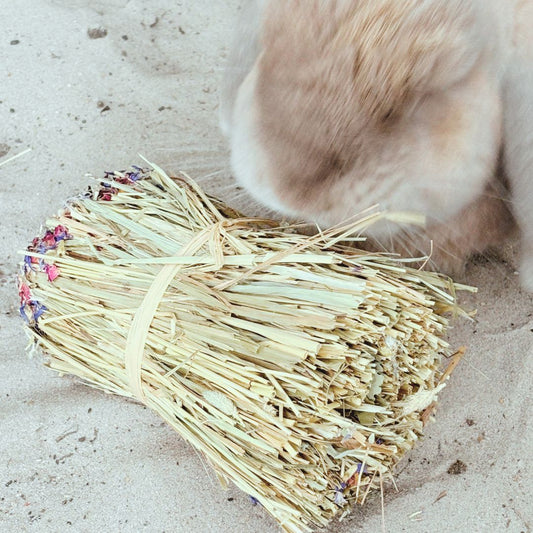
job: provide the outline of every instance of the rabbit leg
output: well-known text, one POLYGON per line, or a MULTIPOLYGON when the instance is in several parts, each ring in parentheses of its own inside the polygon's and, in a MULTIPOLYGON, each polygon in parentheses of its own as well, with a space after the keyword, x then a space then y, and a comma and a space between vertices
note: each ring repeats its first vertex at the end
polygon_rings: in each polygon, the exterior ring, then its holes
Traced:
POLYGON ((521 258, 520 273, 523 286, 533 293, 533 40, 530 29, 533 24, 533 0, 519 2, 515 35, 515 49, 508 68, 504 97, 504 118, 505 169, 510 182, 514 211, 521 234, 521 258))

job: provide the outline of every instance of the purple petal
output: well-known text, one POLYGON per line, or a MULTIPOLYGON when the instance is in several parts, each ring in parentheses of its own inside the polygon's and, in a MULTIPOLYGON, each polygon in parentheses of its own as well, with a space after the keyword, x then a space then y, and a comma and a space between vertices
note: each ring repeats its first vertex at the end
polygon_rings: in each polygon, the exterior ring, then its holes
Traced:
POLYGON ((335 492, 334 502, 336 505, 341 506, 347 503, 347 501, 342 492, 338 491, 335 492))
POLYGON ((32 257, 27 255, 24 258, 24 268, 25 272, 31 271, 35 271, 34 270, 32 266, 32 257))
POLYGON ((361 462, 357 467, 357 473, 361 473, 361 469, 363 472, 363 474, 368 474, 366 464, 362 469, 363 465, 361 462))
POLYGON ((25 311, 25 309, 26 305, 24 304, 20 306, 19 311, 20 315, 27 324, 29 324, 29 319, 25 311))
POLYGON ((62 225, 58 225, 54 230, 54 237, 56 242, 72 238, 72 236, 68 234, 68 231, 66 227, 62 225))
POLYGON ((44 313, 47 309, 45 305, 39 303, 39 302, 32 300, 34 301, 30 301, 30 304, 32 308, 33 314, 33 320, 37 322, 38 320, 44 313))

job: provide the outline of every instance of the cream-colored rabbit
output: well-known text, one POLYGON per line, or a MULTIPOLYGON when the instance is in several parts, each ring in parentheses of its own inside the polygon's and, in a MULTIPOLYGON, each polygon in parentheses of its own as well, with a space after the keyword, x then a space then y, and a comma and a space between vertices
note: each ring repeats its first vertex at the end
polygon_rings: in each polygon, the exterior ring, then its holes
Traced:
POLYGON ((414 211, 425 215, 428 223, 424 231, 383 223, 372 228, 369 235, 389 248, 393 237, 396 249, 420 254, 433 240, 435 266, 449 271, 459 269, 467 257, 501 241, 514 228, 512 210, 522 234, 522 277, 525 287, 533 289, 533 0, 258 0, 245 5, 242 28, 231 56, 222 92, 221 124, 230 138, 233 170, 238 181, 261 203, 280 212, 326 226, 339 223, 373 205, 392 211, 414 211), (507 183, 511 191, 510 202, 506 200, 507 183))

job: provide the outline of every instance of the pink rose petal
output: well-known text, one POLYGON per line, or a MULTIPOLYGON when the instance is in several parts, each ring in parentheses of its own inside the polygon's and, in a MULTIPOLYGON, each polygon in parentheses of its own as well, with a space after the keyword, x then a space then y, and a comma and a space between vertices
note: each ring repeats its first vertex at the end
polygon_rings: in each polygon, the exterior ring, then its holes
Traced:
POLYGON ((47 274, 49 282, 53 282, 59 275, 59 270, 56 265, 50 264, 46 264, 48 265, 45 265, 44 269, 47 274))
POLYGON ((28 286, 22 283, 21 283, 19 287, 19 295, 21 299, 21 303, 25 303, 27 301, 31 299, 31 297, 30 290, 28 286))

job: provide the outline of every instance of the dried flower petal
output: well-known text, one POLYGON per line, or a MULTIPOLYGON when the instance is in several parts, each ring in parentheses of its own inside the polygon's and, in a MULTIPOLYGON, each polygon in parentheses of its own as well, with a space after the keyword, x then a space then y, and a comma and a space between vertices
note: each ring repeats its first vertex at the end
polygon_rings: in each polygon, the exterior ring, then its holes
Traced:
POLYGON ((54 235, 54 234, 51 230, 47 230, 42 240, 42 242, 47 249, 51 249, 55 248, 56 242, 54 235))
POLYGON ((26 305, 24 304, 19 307, 19 311, 20 315, 27 324, 29 324, 29 319, 25 311, 25 309, 26 305))
POLYGON ((47 311, 47 307, 44 305, 34 300, 33 300, 29 302, 33 315, 33 319, 36 323, 41 316, 42 316, 45 311, 47 311))
POLYGON ((32 271, 34 270, 32 266, 33 262, 33 258, 30 256, 26 255, 24 258, 24 270, 26 274, 28 271, 32 271))
POLYGON ((52 264, 46 264, 44 267, 44 271, 46 272, 49 281, 52 282, 59 276, 59 270, 56 265, 52 264))
POLYGON ((341 491, 337 490, 336 492, 335 490, 334 503, 339 506, 344 506, 347 502, 346 498, 345 498, 343 493, 341 491))
POLYGON ((22 283, 19 286, 19 296, 21 300, 21 303, 26 304, 24 303, 30 300, 31 300, 31 295, 29 287, 26 284, 22 283))
POLYGON ((72 237, 68 232, 67 228, 63 225, 58 225, 54 230, 54 237, 56 242, 58 242, 62 240, 71 239, 72 237))

